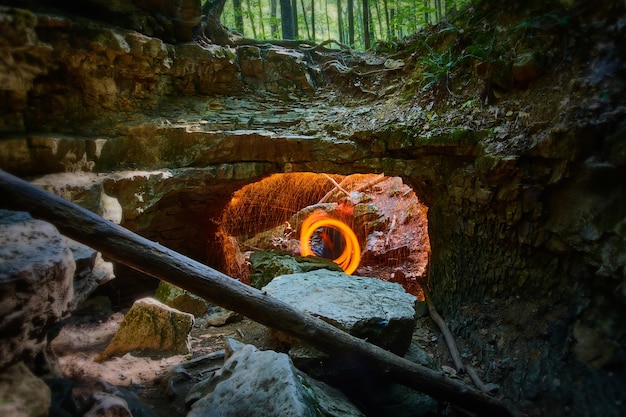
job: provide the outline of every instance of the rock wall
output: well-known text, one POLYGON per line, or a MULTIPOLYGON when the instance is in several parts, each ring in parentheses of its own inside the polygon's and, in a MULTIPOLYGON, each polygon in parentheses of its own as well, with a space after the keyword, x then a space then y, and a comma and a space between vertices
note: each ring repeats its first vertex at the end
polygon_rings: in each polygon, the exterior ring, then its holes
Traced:
MULTIPOLYGON (((180 95, 193 95, 236 94, 248 88, 280 94, 312 92, 320 79, 310 68, 304 55, 278 46, 262 50, 254 46, 242 48, 239 57, 236 49, 214 45, 201 46, 194 42, 173 44, 138 31, 109 26, 79 16, 0 6, 3 56, 0 83, 3 96, 0 132, 5 134, 28 131, 45 131, 87 133, 97 129, 100 134, 111 134, 109 128, 122 118, 134 119, 138 113, 159 107, 165 96, 180 95)), ((133 11, 120 10, 120 14, 133 11)))

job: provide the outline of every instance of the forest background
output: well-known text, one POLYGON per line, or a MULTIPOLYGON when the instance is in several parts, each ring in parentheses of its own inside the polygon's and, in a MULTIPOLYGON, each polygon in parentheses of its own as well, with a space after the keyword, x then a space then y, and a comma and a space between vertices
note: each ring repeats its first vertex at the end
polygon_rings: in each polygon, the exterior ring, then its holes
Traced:
MULTIPOLYGON (((470 0, 226 0, 221 19, 223 24, 246 37, 259 40, 274 39, 294 39, 318 42, 333 39, 358 50, 368 50, 392 43, 417 32, 426 25, 438 22, 451 12, 464 6, 470 0)), ((202 0, 204 4, 212 1, 202 0)))

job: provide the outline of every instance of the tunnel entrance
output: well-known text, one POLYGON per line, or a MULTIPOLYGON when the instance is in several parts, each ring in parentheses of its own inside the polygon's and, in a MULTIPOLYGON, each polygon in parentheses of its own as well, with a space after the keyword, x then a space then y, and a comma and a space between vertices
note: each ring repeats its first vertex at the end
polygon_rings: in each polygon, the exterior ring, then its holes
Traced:
POLYGON ((221 218, 217 234, 223 250, 223 264, 221 269, 227 274, 249 284, 249 276, 253 269, 250 260, 251 253, 262 251, 280 251, 294 255, 306 255, 323 257, 334 261, 348 273, 363 276, 367 276, 400 283, 410 293, 422 298, 419 283, 426 273, 430 246, 427 223, 427 208, 411 188, 398 177, 387 177, 381 174, 354 174, 349 176, 311 173, 273 174, 262 180, 245 186, 234 193, 221 218), (350 231, 343 231, 339 223, 346 225, 350 231))
MULTIPOLYGON (((302 253, 301 240, 303 222, 315 215, 345 224, 354 234, 358 247, 352 241, 346 265, 355 262, 349 273, 400 283, 409 292, 421 299, 422 294, 419 282, 426 273, 430 246, 426 216, 428 209, 401 178, 372 174, 335 175, 305 172, 301 173, 275 174, 253 183, 242 182, 225 188, 216 188, 206 185, 182 189, 166 194, 148 210, 133 219, 125 219, 122 225, 150 239, 219 270, 224 273, 247 284, 251 284, 249 277, 254 272, 250 262, 251 253, 277 251, 291 256, 310 255, 327 258, 339 264, 350 239, 334 224, 324 224, 309 231, 310 253, 302 253)), ((158 280, 121 265, 115 265, 115 275, 119 278, 99 287, 93 295, 106 295, 120 308, 129 306, 138 298, 152 295, 158 285, 158 280)))

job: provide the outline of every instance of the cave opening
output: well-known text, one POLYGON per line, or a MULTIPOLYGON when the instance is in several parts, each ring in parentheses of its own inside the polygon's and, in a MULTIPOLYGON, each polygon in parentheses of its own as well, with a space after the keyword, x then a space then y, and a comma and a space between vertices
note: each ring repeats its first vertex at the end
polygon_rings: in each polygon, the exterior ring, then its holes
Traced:
MULTIPOLYGON (((132 219, 124 219, 123 226, 186 256, 206 264, 244 283, 259 287, 250 277, 256 273, 250 257, 255 253, 287 255, 291 257, 306 255, 326 258, 338 264, 346 246, 351 253, 345 261, 346 265, 353 263, 349 274, 372 277, 401 284, 405 290, 422 300, 421 282, 427 272, 430 249, 427 218, 428 208, 401 178, 375 174, 357 174, 345 175, 305 172, 272 174, 254 182, 240 181, 221 188, 200 184, 167 193, 149 209, 132 219), (309 231, 310 253, 303 253, 300 243, 303 222, 316 216, 331 221, 309 231), (344 224, 354 236, 342 232, 334 221, 344 224)), ((122 265, 114 264, 116 278, 100 286, 91 296, 106 295, 117 309, 129 308, 136 299, 154 295, 159 284, 158 280, 122 265)))
POLYGON ((255 267, 250 256, 256 252, 288 253, 295 256, 316 256, 326 258, 341 266, 346 273, 377 278, 402 284, 406 291, 422 299, 421 283, 427 272, 430 247, 427 217, 428 208, 400 177, 390 177, 379 174, 363 174, 341 175, 305 172, 272 175, 254 183, 249 184, 236 191, 222 213, 216 235, 223 251, 221 270, 232 277, 253 285, 250 276, 255 267))

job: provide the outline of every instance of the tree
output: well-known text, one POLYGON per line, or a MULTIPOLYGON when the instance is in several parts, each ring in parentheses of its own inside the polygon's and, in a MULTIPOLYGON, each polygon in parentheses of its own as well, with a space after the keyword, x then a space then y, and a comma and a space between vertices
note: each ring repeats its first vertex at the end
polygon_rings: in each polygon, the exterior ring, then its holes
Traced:
POLYGON ((337 21, 338 25, 339 39, 341 43, 345 43, 345 38, 343 30, 342 9, 342 5, 341 0, 337 0, 337 21))
POLYGON ((299 36, 299 27, 297 9, 297 0, 292 0, 292 12, 293 30, 294 38, 292 39, 297 39, 299 36))
POLYGON ((278 38, 278 30, 277 7, 277 0, 270 0, 270 36, 273 40, 278 38))
POLYGON ((311 21, 312 35, 311 39, 314 40, 316 39, 315 24, 316 24, 315 19, 315 0, 311 0, 310 4, 311 10, 311 21))
POLYGON ((293 17, 293 13, 291 4, 291 0, 280 0, 281 14, 282 38, 285 39, 295 39, 295 35, 293 17))
POLYGON ((215 44, 225 45, 229 45, 233 43, 230 32, 221 22, 221 17, 226 1, 227 0, 207 0, 202 7, 203 19, 200 24, 199 33, 215 44))
POLYGON ((242 7, 241 0, 233 0, 233 4, 235 23, 235 28, 239 33, 244 34, 244 29, 243 12, 242 7))
POLYGON ((348 33, 349 45, 353 47, 355 42, 355 38, 354 15, 354 0, 348 0, 347 3, 348 26, 348 33))
POLYGON ((246 0, 246 6, 247 14, 249 19, 253 34, 253 38, 255 39, 257 38, 257 34, 255 22, 255 17, 253 14, 251 4, 251 0, 246 0))
POLYGON ((370 35, 370 13, 368 0, 362 0, 363 25, 364 39, 363 37, 364 42, 364 46, 365 50, 370 49, 371 44, 370 35))

